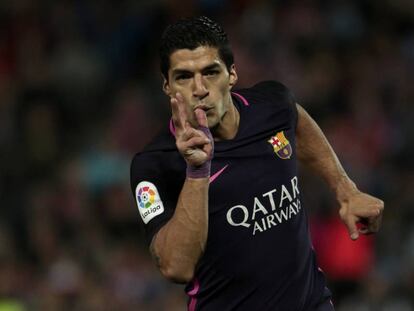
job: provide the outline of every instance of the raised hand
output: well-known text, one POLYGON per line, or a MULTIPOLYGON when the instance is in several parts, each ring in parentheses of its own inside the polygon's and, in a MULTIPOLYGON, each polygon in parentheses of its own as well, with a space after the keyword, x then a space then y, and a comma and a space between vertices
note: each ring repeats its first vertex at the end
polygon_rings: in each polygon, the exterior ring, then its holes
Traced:
POLYGON ((175 129, 176 144, 177 148, 187 163, 188 166, 193 167, 199 167, 212 160, 213 155, 214 145, 213 138, 208 128, 208 123, 205 111, 201 109, 197 109, 194 111, 195 117, 199 126, 195 128, 191 125, 186 111, 184 99, 180 93, 177 93, 175 98, 171 99, 172 118, 175 129))
POLYGON ((377 198, 359 191, 355 191, 346 198, 348 199, 340 201, 340 208, 339 213, 342 220, 344 222, 348 229, 351 239, 355 240, 359 238, 359 234, 370 234, 378 232, 381 224, 382 216, 382 212, 384 208, 384 202, 377 198))

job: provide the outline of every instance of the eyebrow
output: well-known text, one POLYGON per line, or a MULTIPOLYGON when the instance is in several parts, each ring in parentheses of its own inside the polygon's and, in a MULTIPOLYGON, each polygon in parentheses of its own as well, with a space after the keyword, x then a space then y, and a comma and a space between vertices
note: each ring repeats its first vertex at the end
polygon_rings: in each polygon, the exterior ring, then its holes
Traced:
POLYGON ((207 66, 202 69, 202 71, 214 70, 215 69, 220 69, 220 65, 216 63, 214 63, 212 64, 207 66))
MULTIPOLYGON (((208 65, 200 70, 203 72, 210 70, 219 69, 221 68, 219 64, 217 63, 213 63, 209 65, 208 65)), ((182 74, 192 73, 192 71, 184 69, 183 69, 178 68, 173 70, 172 75, 174 76, 182 74)))

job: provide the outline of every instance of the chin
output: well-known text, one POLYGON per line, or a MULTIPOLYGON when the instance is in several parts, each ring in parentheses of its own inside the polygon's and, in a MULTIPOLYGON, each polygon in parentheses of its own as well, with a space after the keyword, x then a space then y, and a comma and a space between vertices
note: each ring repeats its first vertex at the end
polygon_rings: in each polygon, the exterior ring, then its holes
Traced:
POLYGON ((211 130, 212 129, 216 128, 219 124, 218 120, 215 118, 208 118, 208 126, 211 130))

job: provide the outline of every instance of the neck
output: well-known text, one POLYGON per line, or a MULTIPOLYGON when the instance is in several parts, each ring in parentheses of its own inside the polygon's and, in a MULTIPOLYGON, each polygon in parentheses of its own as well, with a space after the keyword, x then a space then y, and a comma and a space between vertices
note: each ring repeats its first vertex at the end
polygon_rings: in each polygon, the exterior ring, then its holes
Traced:
POLYGON ((233 139, 236 135, 238 131, 240 119, 240 114, 234 104, 231 96, 229 96, 228 109, 224 115, 220 123, 216 127, 211 129, 213 136, 215 141, 228 140, 233 139))

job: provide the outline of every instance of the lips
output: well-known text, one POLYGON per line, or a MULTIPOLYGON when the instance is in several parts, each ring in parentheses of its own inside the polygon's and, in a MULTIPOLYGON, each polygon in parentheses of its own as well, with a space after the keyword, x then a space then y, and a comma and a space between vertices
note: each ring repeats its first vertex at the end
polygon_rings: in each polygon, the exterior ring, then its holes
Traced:
POLYGON ((214 108, 209 106, 203 105, 199 105, 195 107, 194 110, 195 111, 197 109, 201 109, 205 111, 206 113, 209 109, 210 110, 214 108))

